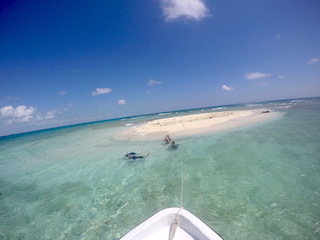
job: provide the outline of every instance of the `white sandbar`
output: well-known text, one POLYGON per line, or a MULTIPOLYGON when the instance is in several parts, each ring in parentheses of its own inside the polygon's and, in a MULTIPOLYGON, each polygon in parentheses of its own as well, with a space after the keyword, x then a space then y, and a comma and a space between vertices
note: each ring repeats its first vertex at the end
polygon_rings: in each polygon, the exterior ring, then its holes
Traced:
POLYGON ((162 137, 168 134, 173 134, 176 136, 184 136, 204 133, 217 131, 230 129, 262 121, 263 120, 270 119, 277 115, 276 113, 263 113, 263 108, 258 110, 233 111, 229 111, 206 113, 189 115, 153 120, 132 128, 122 133, 121 134, 121 138, 140 139, 155 138, 162 137))

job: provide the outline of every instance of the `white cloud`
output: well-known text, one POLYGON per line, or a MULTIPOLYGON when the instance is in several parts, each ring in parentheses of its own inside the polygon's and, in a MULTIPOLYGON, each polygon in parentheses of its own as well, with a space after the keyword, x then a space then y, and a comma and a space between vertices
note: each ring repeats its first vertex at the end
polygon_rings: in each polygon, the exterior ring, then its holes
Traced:
POLYGON ((285 78, 285 76, 283 75, 278 75, 277 77, 281 79, 281 78, 285 78))
POLYGON ((205 17, 209 16, 209 11, 206 7, 202 0, 162 0, 162 7, 166 21, 172 21, 176 19, 181 18, 194 19, 198 21, 205 17))
POLYGON ((234 90, 234 88, 226 85, 223 85, 222 84, 221 89, 225 91, 230 91, 234 90))
POLYGON ((13 116, 14 112, 14 108, 11 106, 5 106, 4 108, 3 106, 0 110, 0 116, 3 117, 8 117, 13 116))
POLYGON ((249 73, 244 76, 246 78, 250 80, 256 79, 263 78, 271 76, 271 74, 264 73, 254 72, 253 73, 249 73))
POLYGON ((19 106, 14 109, 14 113, 13 116, 17 118, 22 118, 29 117, 36 112, 36 109, 32 107, 27 108, 26 106, 22 105, 19 106))
POLYGON ((46 119, 53 119, 55 117, 56 111, 55 110, 51 110, 47 112, 45 118, 46 119))
POLYGON ((96 91, 92 92, 91 94, 92 96, 96 96, 98 95, 110 93, 112 90, 113 89, 107 88, 96 88, 96 91))
POLYGON ((317 58, 312 58, 306 63, 309 64, 313 64, 319 62, 319 59, 317 58))
POLYGON ((16 108, 15 108, 10 105, 8 106, 2 107, 0 110, 0 117, 4 119, 6 123, 23 122, 27 122, 31 121, 34 117, 35 112, 36 114, 37 109, 33 107, 27 107, 24 105, 17 106, 16 108))
POLYGON ((122 99, 121 98, 118 102, 118 104, 122 105, 125 104, 126 104, 126 100, 122 99))
POLYGON ((148 81, 148 86, 150 86, 162 84, 162 82, 153 80, 154 79, 152 79, 148 81))
POLYGON ((68 93, 65 91, 61 91, 56 94, 60 95, 64 95, 68 93))

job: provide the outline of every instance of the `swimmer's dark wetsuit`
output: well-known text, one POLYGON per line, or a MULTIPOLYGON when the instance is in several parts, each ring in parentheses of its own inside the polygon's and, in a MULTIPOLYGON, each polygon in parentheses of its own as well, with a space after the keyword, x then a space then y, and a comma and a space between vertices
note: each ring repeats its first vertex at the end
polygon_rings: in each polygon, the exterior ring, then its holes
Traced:
POLYGON ((138 158, 144 158, 144 156, 132 156, 128 158, 131 159, 136 160, 138 158))
POLYGON ((130 153, 125 155, 127 158, 135 160, 139 158, 143 159, 147 157, 150 153, 149 151, 148 154, 144 156, 138 156, 134 155, 137 153, 132 152, 130 153))
POLYGON ((136 154, 135 152, 130 152, 132 153, 128 153, 124 156, 130 158, 136 154))

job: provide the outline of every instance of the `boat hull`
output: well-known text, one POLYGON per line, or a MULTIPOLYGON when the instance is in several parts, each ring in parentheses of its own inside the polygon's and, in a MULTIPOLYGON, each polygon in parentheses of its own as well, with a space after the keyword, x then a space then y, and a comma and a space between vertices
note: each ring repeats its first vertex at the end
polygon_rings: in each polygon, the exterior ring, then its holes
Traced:
POLYGON ((167 208, 157 213, 133 229, 121 238, 120 240, 161 240, 165 239, 180 240, 223 240, 220 236, 193 214, 184 209, 176 208, 167 208), (178 224, 174 224, 178 221, 178 224))

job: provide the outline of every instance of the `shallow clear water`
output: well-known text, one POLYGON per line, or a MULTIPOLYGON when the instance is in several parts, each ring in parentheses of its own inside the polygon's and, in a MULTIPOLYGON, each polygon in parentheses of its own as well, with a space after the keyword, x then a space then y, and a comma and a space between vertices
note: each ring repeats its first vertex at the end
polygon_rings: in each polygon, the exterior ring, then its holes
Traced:
POLYGON ((225 239, 320 239, 320 99, 306 99, 297 101, 282 101, 229 107, 224 110, 267 108, 273 111, 283 112, 283 117, 268 122, 226 132, 175 139, 180 145, 177 151, 170 151, 160 141, 128 141, 114 139, 115 134, 132 126, 127 124, 134 124, 151 119, 191 113, 185 112, 96 123, 0 138, 0 239, 117 239, 139 223, 163 208, 180 205, 181 178, 183 174, 184 182, 183 207, 202 219, 225 239), (148 158, 134 161, 125 159, 123 154, 133 151, 143 154, 151 152, 148 158))

